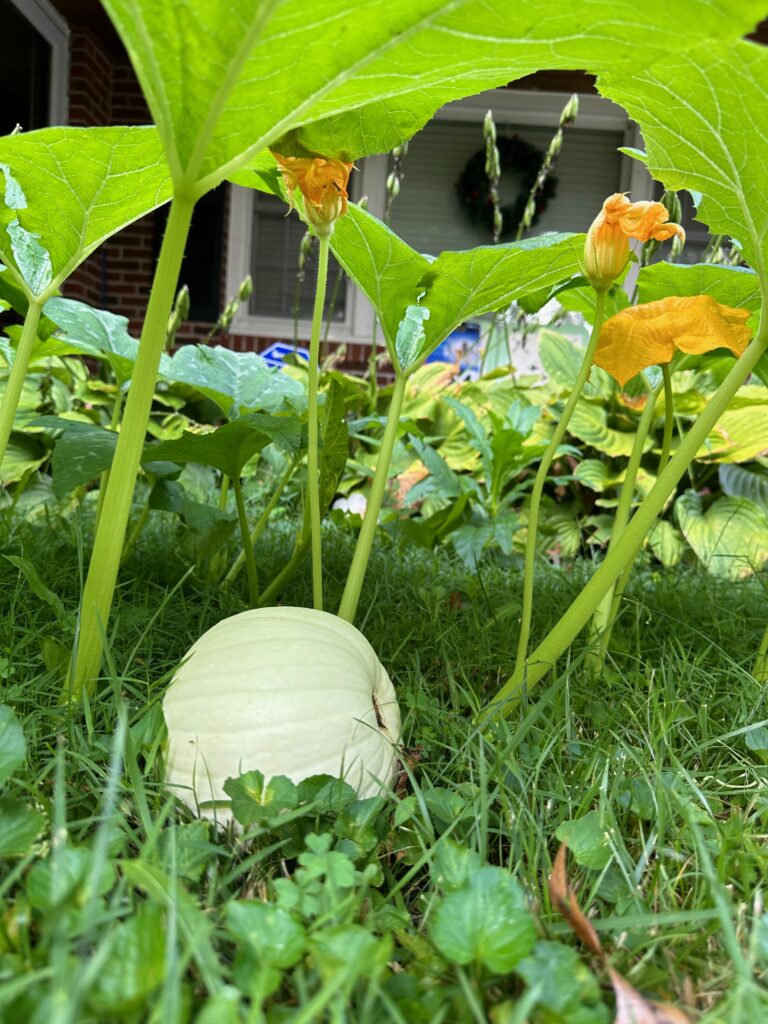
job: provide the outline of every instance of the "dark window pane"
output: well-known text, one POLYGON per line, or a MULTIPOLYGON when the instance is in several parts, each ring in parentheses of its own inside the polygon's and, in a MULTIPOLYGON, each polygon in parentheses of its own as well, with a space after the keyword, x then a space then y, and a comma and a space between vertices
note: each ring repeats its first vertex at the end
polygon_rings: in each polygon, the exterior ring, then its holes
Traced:
MULTIPOLYGON (((252 315, 292 318, 298 300, 298 319, 311 320, 314 300, 317 260, 317 240, 313 241, 312 251, 304 266, 304 280, 298 283, 297 276, 300 247, 306 228, 295 213, 286 216, 286 205, 276 198, 262 193, 254 193, 251 269, 255 286, 248 309, 252 315)), ((325 317, 332 308, 332 322, 343 322, 346 314, 346 283, 342 278, 341 268, 331 254, 330 258, 325 308, 325 317)))
MULTIPOLYGON (((190 320, 213 324, 221 311, 220 287, 223 252, 223 228, 226 191, 223 185, 204 195, 195 206, 178 285, 186 284, 190 294, 190 320)), ((169 209, 167 205, 157 211, 155 222, 155 258, 158 257, 169 209)))
POLYGON ((48 122, 50 86, 51 47, 10 0, 0 0, 0 70, 0 134, 9 134, 19 123, 25 131, 47 126, 48 122))

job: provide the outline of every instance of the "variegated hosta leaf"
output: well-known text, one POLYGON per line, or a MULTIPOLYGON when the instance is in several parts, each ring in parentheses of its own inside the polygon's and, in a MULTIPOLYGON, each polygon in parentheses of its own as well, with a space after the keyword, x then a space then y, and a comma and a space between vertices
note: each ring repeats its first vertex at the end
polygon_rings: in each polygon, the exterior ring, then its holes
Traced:
POLYGON ((665 520, 657 520, 648 535, 647 541, 654 555, 666 569, 673 567, 679 563, 685 549, 685 543, 679 531, 669 522, 665 520))
MULTIPOLYGON (((602 406, 582 399, 576 404, 568 428, 569 433, 599 451, 612 457, 629 457, 633 446, 635 434, 618 431, 608 426, 606 409, 602 406)), ((646 448, 652 444, 649 438, 646 443, 646 448)))
POLYGON ((704 512, 702 498, 696 492, 688 491, 676 500, 675 513, 681 531, 703 565, 712 575, 735 579, 742 578, 760 570, 768 559, 768 516, 750 500, 726 497, 719 498, 704 512))
POLYGON ((768 453, 768 388, 752 385, 740 389, 728 408, 720 418, 705 444, 698 454, 699 459, 707 456, 719 462, 743 463, 768 453))

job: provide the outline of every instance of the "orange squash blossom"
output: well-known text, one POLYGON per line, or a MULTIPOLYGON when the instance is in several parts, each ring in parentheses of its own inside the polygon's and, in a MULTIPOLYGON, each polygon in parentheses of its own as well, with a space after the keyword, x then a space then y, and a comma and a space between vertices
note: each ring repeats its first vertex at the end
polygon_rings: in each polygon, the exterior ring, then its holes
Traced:
POLYGON ((350 173, 354 164, 320 157, 310 158, 286 157, 274 152, 293 207, 295 189, 300 191, 304 199, 304 211, 307 219, 318 235, 329 235, 332 231, 336 220, 347 211, 348 205, 347 187, 350 173))
POLYGON ((630 255, 629 240, 634 239, 644 242, 654 239, 660 241, 669 239, 676 235, 684 242, 686 234, 681 226, 668 221, 669 214, 662 203, 647 201, 631 202, 625 194, 616 193, 606 199, 601 210, 589 229, 585 243, 584 260, 585 274, 596 289, 605 290, 620 276, 626 265, 630 255))

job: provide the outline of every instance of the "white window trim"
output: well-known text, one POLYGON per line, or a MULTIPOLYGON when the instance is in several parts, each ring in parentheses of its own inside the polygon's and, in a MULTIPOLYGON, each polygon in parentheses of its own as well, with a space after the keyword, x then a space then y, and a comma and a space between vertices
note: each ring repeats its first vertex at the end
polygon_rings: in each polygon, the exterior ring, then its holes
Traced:
POLYGON ((50 125, 66 125, 68 118, 69 40, 70 32, 66 21, 47 0, 10 0, 26 19, 50 45, 52 50, 48 116, 50 125))
MULTIPOLYGON (((492 108, 496 124, 532 125, 556 128, 568 93, 503 89, 486 92, 448 104, 434 115, 434 120, 482 122, 487 110, 492 108)), ((226 289, 227 296, 235 294, 242 280, 250 271, 253 217, 253 190, 232 185, 229 220, 226 289)), ((642 147, 639 132, 622 108, 599 96, 583 93, 579 98, 579 117, 571 130, 624 130, 626 146, 642 147)), ((348 282, 346 317, 344 322, 330 325, 329 340, 359 344, 371 344, 375 316, 372 306, 360 291, 348 282)), ((380 219, 385 211, 388 153, 362 159, 355 193, 368 196, 368 210, 380 219)), ((277 339, 293 339, 294 324, 290 318, 253 316, 241 307, 231 326, 231 333, 277 339)), ((643 163, 625 155, 622 159, 618 190, 630 192, 634 201, 652 198, 652 181, 643 163)), ((311 325, 309 320, 300 320, 298 326, 299 339, 308 339, 311 325)))

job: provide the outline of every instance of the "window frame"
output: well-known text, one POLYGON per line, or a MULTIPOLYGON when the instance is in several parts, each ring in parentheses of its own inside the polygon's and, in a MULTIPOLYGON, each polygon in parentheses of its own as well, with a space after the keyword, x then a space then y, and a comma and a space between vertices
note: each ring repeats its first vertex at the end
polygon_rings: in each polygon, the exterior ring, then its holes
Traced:
POLYGON ((68 124, 69 94, 69 54, 70 32, 67 22, 47 0, 10 0, 22 16, 35 28, 51 47, 51 67, 48 108, 48 123, 52 126, 68 124))
MULTIPOLYGON (((433 119, 448 121, 475 121, 481 125, 487 111, 492 108, 496 124, 531 125, 556 129, 562 109, 570 93, 547 91, 519 90, 513 88, 487 91, 449 104, 437 111, 433 119)), ((253 190, 232 185, 228 230, 226 290, 228 296, 234 295, 244 277, 251 272, 250 259, 252 248, 253 208, 253 190)), ((597 95, 579 94, 579 117, 571 131, 620 130, 624 132, 624 145, 635 147, 643 145, 639 132, 622 108, 597 95)), ((363 294, 348 279, 346 316, 344 321, 330 326, 328 340, 370 346, 375 319, 373 308, 363 294)), ((359 160, 360 172, 352 179, 355 197, 366 194, 370 213, 383 218, 386 203, 386 181, 388 169, 388 153, 359 160)), ((294 325, 291 318, 257 316, 242 307, 230 327, 233 334, 282 340, 293 338, 294 325)), ((643 163, 624 155, 617 190, 630 192, 633 200, 652 199, 652 180, 643 163)), ((298 325, 299 339, 308 339, 311 321, 302 319, 298 325)))

